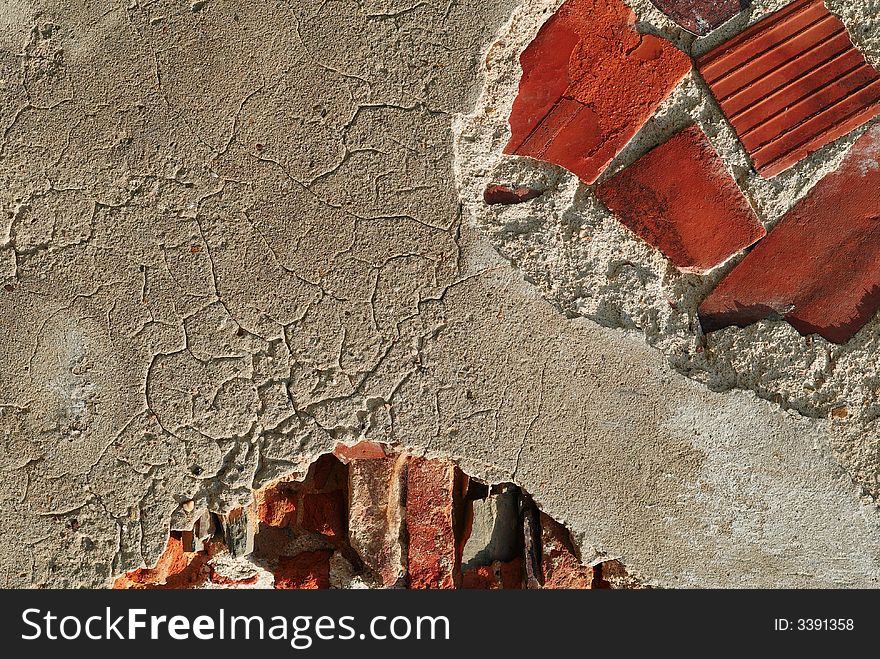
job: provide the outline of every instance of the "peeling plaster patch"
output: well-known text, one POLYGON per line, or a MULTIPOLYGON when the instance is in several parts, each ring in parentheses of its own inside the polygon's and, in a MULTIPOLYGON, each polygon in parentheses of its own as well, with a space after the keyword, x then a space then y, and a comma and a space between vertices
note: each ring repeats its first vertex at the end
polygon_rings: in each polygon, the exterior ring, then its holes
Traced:
POLYGON ((333 455, 325 454, 312 463, 301 481, 295 473, 254 492, 252 504, 220 515, 203 510, 190 530, 172 531, 163 552, 154 565, 126 572, 114 581, 116 589, 245 588, 308 589, 345 588, 476 589, 567 588, 645 588, 616 560, 584 565, 567 528, 535 508, 530 496, 511 483, 492 485, 471 479, 448 460, 416 457, 380 444, 362 441, 353 447, 338 444, 333 455), (345 496, 325 498, 335 492, 345 496), (335 454, 346 455, 344 463, 335 454))
MULTIPOLYGON (((781 321, 764 321, 746 329, 732 328, 703 337, 697 317, 698 304, 742 258, 736 256, 703 275, 679 272, 662 254, 637 240, 595 197, 594 190, 561 168, 529 159, 501 155, 511 133, 507 123, 522 74, 518 57, 560 3, 547 0, 525 0, 488 48, 485 61, 486 86, 474 112, 456 121, 456 170, 466 211, 483 233, 553 304, 569 317, 582 316, 607 327, 624 329, 644 338, 678 371, 718 392, 742 388, 810 418, 834 420, 834 453, 868 498, 879 496, 880 454, 874 441, 880 416, 880 369, 876 362, 880 322, 875 316, 846 346, 832 344, 817 336, 803 337, 781 321), (528 204, 488 207, 480 197, 487 183, 500 180, 541 183, 545 194, 528 204), (848 417, 832 416, 832 410, 846 404, 848 417)), ((598 180, 611 177, 694 121, 701 126, 768 231, 827 174, 836 170, 864 127, 817 152, 770 180, 752 171, 748 157, 699 75, 691 72, 598 180)), ((788 3, 783 0, 758 2, 705 38, 696 40, 671 24, 648 0, 630 0, 642 30, 666 36, 687 52, 698 56, 788 3)), ((880 60, 880 20, 870 4, 848 0, 829 0, 828 8, 840 17, 873 66, 880 60)))

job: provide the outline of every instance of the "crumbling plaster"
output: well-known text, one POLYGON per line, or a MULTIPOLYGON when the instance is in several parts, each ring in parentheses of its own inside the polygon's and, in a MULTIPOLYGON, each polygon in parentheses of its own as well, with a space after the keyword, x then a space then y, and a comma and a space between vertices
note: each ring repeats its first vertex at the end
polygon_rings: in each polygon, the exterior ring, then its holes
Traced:
POLYGON ((157 560, 172 527, 184 528, 206 507, 222 512, 250 498, 251 488, 303 466, 338 443, 363 437, 454 458, 470 473, 491 481, 514 480, 533 494, 541 507, 571 528, 585 559, 620 558, 634 575, 660 586, 873 586, 880 577, 878 512, 834 456, 835 429, 739 390, 719 394, 673 370, 641 334, 559 314, 474 228, 459 198, 453 166, 453 123, 481 94, 483 50, 510 16, 517 3, 448 0, 262 1, 100 0, 80 3, 13 0, 0 7, 0 190, 2 194, 0 426, 2 434, 0 505, 3 586, 108 586, 120 572, 157 560))

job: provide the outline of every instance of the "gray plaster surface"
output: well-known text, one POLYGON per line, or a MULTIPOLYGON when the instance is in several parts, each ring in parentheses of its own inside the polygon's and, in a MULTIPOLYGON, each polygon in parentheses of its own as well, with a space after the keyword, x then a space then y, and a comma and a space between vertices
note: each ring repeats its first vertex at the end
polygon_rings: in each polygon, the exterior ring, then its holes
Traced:
POLYGON ((206 508, 222 512, 248 500, 251 489, 304 466, 339 442, 366 438, 456 459, 469 474, 492 481, 514 480, 531 492, 544 510, 570 527, 587 562, 619 557, 634 575, 660 586, 876 586, 880 577, 878 512, 832 450, 839 438, 828 423, 785 410, 746 391, 716 392, 676 371, 642 334, 560 314, 471 224, 467 186, 458 191, 452 128, 474 109, 483 88, 483 52, 509 19, 516 3, 443 0, 206 2, 111 0, 83 3, 11 0, 0 6, 0 245, 0 470, 0 572, 3 586, 108 586, 116 574, 157 560, 171 527, 184 529, 206 508))

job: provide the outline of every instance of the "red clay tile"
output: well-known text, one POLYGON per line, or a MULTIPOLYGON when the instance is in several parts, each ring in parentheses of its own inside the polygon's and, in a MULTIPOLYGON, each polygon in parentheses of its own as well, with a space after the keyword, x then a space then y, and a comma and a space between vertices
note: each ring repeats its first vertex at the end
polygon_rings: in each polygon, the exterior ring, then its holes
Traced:
POLYGON ((690 58, 667 41, 651 35, 642 35, 634 30, 635 14, 620 0, 567 0, 542 28, 520 58, 523 74, 510 117, 511 139, 505 149, 506 154, 535 157, 565 167, 586 183, 592 184, 691 68, 690 58))
POLYGON ((833 343, 844 344, 874 315, 880 305, 880 147, 880 124, 876 124, 857 141, 839 169, 819 182, 810 194, 790 211, 770 234, 723 280, 700 306, 699 314, 704 333, 732 325, 745 326, 764 319, 785 319, 803 335, 817 333, 833 343))
POLYGON ((767 18, 697 60, 698 67, 750 156, 758 173, 770 177, 794 165, 808 155, 853 130, 880 113, 880 75, 854 46, 843 23, 827 10, 822 0, 798 0, 767 18))
POLYGON ((660 250, 678 268, 686 271, 703 272, 721 263, 731 256, 759 240, 766 234, 763 227, 722 161, 700 128, 694 125, 680 132, 665 143, 657 147, 620 173, 598 186, 596 194, 620 219, 622 223, 642 239, 660 250))
POLYGON ((517 204, 526 202, 536 198, 542 195, 544 191, 522 186, 514 188, 506 185, 490 184, 485 189, 483 195, 484 202, 489 205, 501 204, 506 205, 517 204))
POLYGON ((651 0, 654 5, 676 23, 693 34, 702 36, 707 34, 732 18, 749 6, 751 0, 651 0))

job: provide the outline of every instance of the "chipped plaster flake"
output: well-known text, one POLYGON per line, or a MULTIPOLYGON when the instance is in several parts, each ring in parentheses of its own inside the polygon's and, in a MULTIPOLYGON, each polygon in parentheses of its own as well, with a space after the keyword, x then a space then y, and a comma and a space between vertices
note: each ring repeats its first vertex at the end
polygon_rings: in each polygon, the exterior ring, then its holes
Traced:
MULTIPOLYGON (((594 196, 593 191, 563 169, 530 159, 501 155, 511 132, 507 124, 521 74, 518 57, 559 4, 548 0, 526 0, 487 49, 485 87, 474 112, 456 121, 456 169, 468 213, 494 246, 523 272, 553 304, 569 316, 582 316, 607 327, 620 328, 646 339, 674 369, 716 391, 744 389, 810 418, 834 418, 834 454, 869 499, 880 495, 877 477, 880 464, 873 438, 878 430, 878 344, 880 318, 874 317, 848 344, 835 345, 818 336, 803 337, 782 321, 764 321, 745 329, 730 328, 702 337, 696 320, 699 303, 743 257, 737 256, 702 275, 679 272, 661 253, 635 238, 594 196), (480 197, 486 185, 499 181, 546 190, 538 199, 514 206, 487 206, 480 197), (845 418, 831 412, 841 406, 849 408, 845 418)), ((691 73, 597 181, 600 185, 692 122, 700 124, 768 231, 826 175, 836 170, 864 128, 856 130, 768 181, 750 168, 748 157, 698 74, 691 73)), ((699 56, 787 4, 784 0, 759 2, 705 38, 696 40, 676 30, 648 0, 629 0, 638 17, 689 53, 699 56)), ((871 5, 853 0, 828 0, 827 7, 845 23, 854 41, 874 66, 880 59, 880 18, 871 5)))

